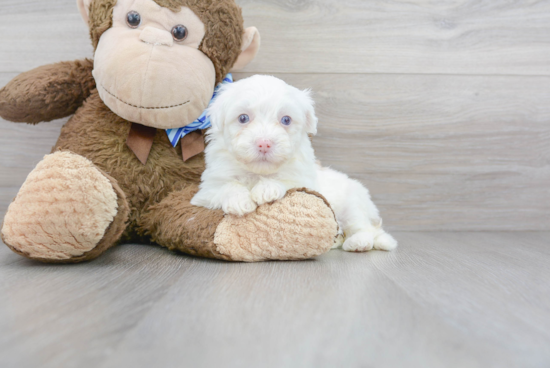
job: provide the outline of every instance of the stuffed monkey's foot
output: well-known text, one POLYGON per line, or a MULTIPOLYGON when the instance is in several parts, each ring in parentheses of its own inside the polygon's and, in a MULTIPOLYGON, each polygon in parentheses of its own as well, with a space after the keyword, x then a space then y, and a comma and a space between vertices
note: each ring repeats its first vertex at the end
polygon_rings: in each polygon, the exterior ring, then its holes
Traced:
POLYGON ((210 210, 201 207, 191 206, 190 201, 199 188, 190 186, 183 191, 172 193, 157 205, 151 207, 143 217, 141 223, 143 229, 151 236, 152 240, 172 250, 177 250, 194 255, 225 260, 251 262, 271 260, 300 260, 312 258, 329 251, 333 245, 338 229, 334 213, 324 198, 317 194, 303 189, 289 191, 284 198, 271 204, 264 204, 254 212, 244 216, 224 215, 222 210, 210 210))
POLYGON ((2 229, 2 239, 13 251, 29 258, 52 263, 72 263, 94 259, 117 242, 125 228, 129 209, 124 194, 114 180, 100 170, 89 160, 79 155, 68 152, 57 152, 46 156, 29 175, 7 212, 2 229))
POLYGON ((217 228, 214 240, 217 250, 235 260, 249 262, 272 260, 293 260, 308 259, 322 254, 330 250, 333 246, 338 233, 338 225, 334 213, 324 198, 318 194, 304 189, 296 189, 288 192, 284 198, 273 203, 260 206, 257 211, 244 217, 226 216, 217 228))

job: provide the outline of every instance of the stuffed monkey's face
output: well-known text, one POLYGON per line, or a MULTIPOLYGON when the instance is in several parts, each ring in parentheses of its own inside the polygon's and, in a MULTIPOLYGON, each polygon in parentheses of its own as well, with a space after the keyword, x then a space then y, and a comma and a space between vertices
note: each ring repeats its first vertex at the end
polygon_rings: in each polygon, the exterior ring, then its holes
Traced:
POLYGON ((109 108, 118 115, 127 120, 155 128, 166 129, 186 126, 198 118, 207 107, 213 94, 216 76, 214 65, 210 59, 198 49, 205 34, 205 27, 201 20, 187 7, 182 7, 180 12, 175 13, 158 5, 153 0, 119 0, 113 10, 113 25, 101 37, 95 54, 93 75, 96 81, 100 97, 109 108))

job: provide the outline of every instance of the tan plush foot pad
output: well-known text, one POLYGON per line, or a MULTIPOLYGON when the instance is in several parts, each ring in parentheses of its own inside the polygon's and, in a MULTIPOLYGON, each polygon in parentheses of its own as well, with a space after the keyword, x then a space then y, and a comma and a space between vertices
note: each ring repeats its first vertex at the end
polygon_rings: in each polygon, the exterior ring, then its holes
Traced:
POLYGON ((84 157, 68 152, 58 152, 46 156, 29 175, 7 212, 2 229, 2 237, 5 243, 16 252, 30 258, 48 262, 61 262, 85 260, 100 254, 105 249, 94 249, 99 246, 108 248, 123 230, 128 210, 124 196, 117 185, 113 186, 110 179, 84 157), (114 221, 121 204, 123 216, 118 216, 119 221, 114 221))
POLYGON ((304 189, 290 190, 285 198, 272 204, 261 206, 255 212, 243 217, 226 215, 216 230, 214 242, 218 252, 229 257, 233 260, 249 262, 272 260, 289 260, 308 259, 324 253, 331 249, 338 232, 338 225, 332 210, 324 198, 318 194, 304 189))

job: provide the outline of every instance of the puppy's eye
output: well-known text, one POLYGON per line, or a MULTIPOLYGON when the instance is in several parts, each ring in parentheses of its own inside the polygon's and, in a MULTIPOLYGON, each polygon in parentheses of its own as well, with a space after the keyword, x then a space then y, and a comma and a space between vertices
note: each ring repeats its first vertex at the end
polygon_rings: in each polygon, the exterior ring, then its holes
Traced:
POLYGON ((179 42, 182 41, 186 39, 188 35, 188 31, 186 27, 182 25, 176 25, 172 30, 171 32, 173 37, 175 41, 179 42))
POLYGON ((245 124, 249 122, 250 120, 249 116, 245 114, 241 114, 243 115, 240 115, 238 119, 241 124, 245 124))
POLYGON ((131 11, 127 14, 127 18, 126 18, 128 26, 131 28, 138 28, 141 23, 141 17, 139 13, 135 11, 131 11))
POLYGON ((292 121, 291 117, 287 116, 284 116, 281 120, 281 124, 285 126, 287 126, 291 125, 292 121))

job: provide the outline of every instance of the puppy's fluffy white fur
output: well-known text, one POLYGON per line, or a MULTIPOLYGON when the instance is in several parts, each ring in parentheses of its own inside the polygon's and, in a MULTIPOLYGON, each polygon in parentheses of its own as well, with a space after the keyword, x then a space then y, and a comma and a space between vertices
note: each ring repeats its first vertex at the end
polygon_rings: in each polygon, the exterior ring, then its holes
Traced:
POLYGON ((207 112, 213 124, 207 135, 206 165, 199 191, 191 201, 193 205, 214 209, 221 209, 227 214, 243 215, 252 212, 260 205, 283 198, 288 189, 305 187, 319 192, 328 200, 332 207, 345 237, 343 249, 347 251, 366 251, 372 249, 392 250, 397 247, 397 242, 382 229, 378 210, 371 199, 368 190, 360 183, 337 171, 322 167, 316 163, 315 155, 308 135, 316 135, 318 119, 315 114, 313 101, 308 90, 302 91, 274 77, 257 75, 223 87, 207 112))

